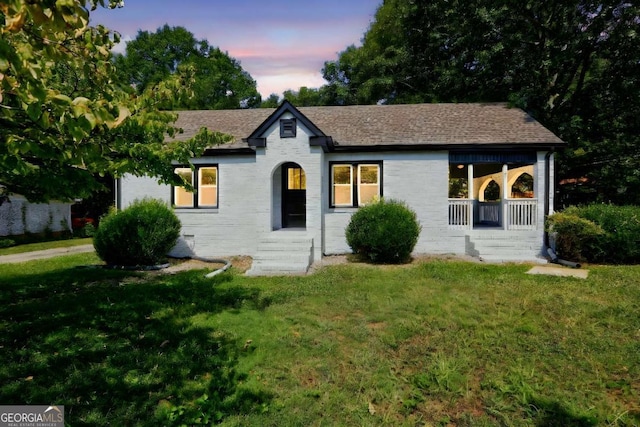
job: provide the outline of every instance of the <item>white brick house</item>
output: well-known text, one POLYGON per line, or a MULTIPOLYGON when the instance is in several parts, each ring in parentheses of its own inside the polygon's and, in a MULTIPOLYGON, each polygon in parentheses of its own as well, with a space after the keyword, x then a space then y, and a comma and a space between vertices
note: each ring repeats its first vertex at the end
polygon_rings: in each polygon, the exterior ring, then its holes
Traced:
POLYGON ((351 252, 343 233, 354 211, 377 196, 403 201, 417 213, 422 230, 414 253, 467 254, 491 260, 538 261, 544 252, 544 217, 552 210, 554 189, 553 152, 565 143, 521 110, 501 104, 436 104, 312 107, 296 108, 286 101, 276 109, 180 111, 177 125, 186 131, 179 138, 190 138, 202 127, 232 135, 236 138, 232 143, 208 149, 202 157, 193 159, 194 171, 186 165, 176 165, 176 170, 191 179, 197 192, 188 194, 182 189, 158 184, 154 179, 129 176, 120 179, 117 186, 117 206, 122 209, 138 198, 148 196, 161 199, 173 205, 183 225, 182 238, 174 250, 175 255, 223 256, 249 255, 254 258, 253 273, 304 272, 311 263, 326 255, 351 252))

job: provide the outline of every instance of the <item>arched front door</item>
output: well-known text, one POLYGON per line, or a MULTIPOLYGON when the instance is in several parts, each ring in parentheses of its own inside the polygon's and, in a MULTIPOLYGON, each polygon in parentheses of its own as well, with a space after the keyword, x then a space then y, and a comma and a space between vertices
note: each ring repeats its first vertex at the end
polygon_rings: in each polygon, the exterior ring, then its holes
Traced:
POLYGON ((282 228, 306 228, 306 178, 305 173, 301 166, 295 163, 285 163, 282 167, 282 228))

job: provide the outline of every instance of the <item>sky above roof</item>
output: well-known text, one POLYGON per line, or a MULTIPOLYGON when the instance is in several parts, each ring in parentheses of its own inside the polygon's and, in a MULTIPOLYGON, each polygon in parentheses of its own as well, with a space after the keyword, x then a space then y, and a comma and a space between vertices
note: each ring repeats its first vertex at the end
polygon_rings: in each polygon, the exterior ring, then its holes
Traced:
MULTIPOLYGON (((206 39, 210 45, 216 46, 241 63, 242 68, 256 80, 258 90, 265 100, 272 92, 280 95, 287 89, 297 90, 301 87, 317 88, 326 83, 321 73, 324 62, 337 59, 339 53, 352 44, 358 46, 373 19, 381 0, 152 0, 125 0, 125 7, 111 10, 100 8, 91 13, 91 25, 101 24, 119 33, 125 42, 135 38, 139 30, 153 32, 165 24, 184 27, 198 39, 206 39)), ((124 52, 124 43, 115 47, 116 52, 124 52)))

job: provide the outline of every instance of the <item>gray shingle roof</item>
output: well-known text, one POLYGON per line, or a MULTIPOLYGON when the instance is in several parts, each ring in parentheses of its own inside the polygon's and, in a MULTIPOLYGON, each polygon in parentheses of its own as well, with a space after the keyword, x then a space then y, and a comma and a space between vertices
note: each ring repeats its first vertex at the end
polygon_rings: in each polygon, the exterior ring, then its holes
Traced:
MULTIPOLYGON (((524 145, 557 146, 564 142, 522 110, 499 103, 479 104, 456 104, 367 105, 357 106, 302 107, 297 109, 327 135, 331 137, 337 147, 357 147, 422 145, 426 146, 505 145, 524 145)), ((242 139, 247 137, 273 113, 275 109, 180 111, 176 125, 185 131, 177 138, 184 139, 191 137, 202 127, 233 135, 236 141, 224 148, 239 148, 248 146, 242 139)))

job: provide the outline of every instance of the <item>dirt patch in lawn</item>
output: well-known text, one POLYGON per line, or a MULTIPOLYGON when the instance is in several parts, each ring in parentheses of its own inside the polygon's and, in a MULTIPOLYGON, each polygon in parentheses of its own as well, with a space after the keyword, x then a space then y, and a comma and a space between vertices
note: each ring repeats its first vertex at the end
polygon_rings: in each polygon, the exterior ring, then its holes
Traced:
MULTIPOLYGON (((159 270, 158 273, 165 274, 173 274, 184 271, 193 270, 200 270, 204 269, 212 271, 223 267, 224 263, 216 263, 208 262, 196 259, 170 259, 170 266, 165 269, 159 270)), ((248 256, 234 256, 226 258, 221 258, 231 262, 231 268, 241 273, 246 272, 251 266, 252 262, 252 258, 248 256)))
MULTIPOLYGON (((321 261, 314 263, 309 269, 308 274, 312 274, 320 268, 327 266, 345 264, 357 264, 374 266, 378 268, 390 268, 397 267, 397 264, 371 264, 352 254, 345 255, 332 255, 322 257, 321 261)), ((211 263, 193 259, 170 259, 170 267, 158 271, 162 274, 172 274, 183 271, 198 269, 214 270, 223 267, 223 263, 211 263)), ((399 264, 408 266, 437 259, 443 259, 477 261, 477 259, 471 257, 455 255, 417 255, 412 258, 410 262, 405 264, 399 264)), ((252 258, 249 256, 222 257, 230 261, 234 270, 242 274, 251 268, 252 258)))

